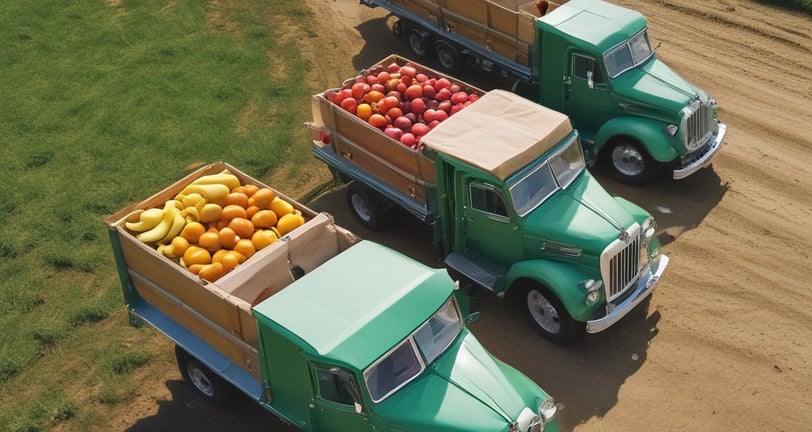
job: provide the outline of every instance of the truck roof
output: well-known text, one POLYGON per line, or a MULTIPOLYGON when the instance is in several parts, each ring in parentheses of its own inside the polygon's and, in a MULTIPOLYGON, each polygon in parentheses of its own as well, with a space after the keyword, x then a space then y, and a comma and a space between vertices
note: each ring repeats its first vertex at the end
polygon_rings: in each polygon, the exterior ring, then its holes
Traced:
POLYGON ((430 268, 388 248, 369 241, 360 241, 253 308, 255 315, 306 350, 333 360, 342 362, 362 370, 408 335, 440 308, 454 289, 454 284, 444 270, 430 268))
POLYGON ((538 19, 543 23, 547 24, 561 33, 580 40, 584 48, 603 53, 637 33, 646 26, 646 19, 642 14, 634 10, 618 6, 604 1, 588 0, 571 0, 556 8, 553 12, 538 19))
POLYGON ((480 97, 477 101, 448 118, 422 137, 422 143, 435 151, 446 154, 490 172, 502 180, 525 166, 556 145, 573 130, 569 120, 566 115, 542 106, 511 92, 503 90, 493 90, 480 97))

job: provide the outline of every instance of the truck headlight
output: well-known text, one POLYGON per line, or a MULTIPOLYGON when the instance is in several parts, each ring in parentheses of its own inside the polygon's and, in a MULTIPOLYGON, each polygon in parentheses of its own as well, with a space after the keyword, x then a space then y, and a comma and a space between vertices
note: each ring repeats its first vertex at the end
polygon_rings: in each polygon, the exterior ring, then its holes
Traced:
POLYGON ((648 217, 643 223, 641 227, 642 227, 642 232, 644 233, 644 237, 647 241, 654 237, 656 229, 656 223, 652 217, 648 217))
POLYGON ((586 290, 586 295, 585 302, 588 307, 596 303, 600 298, 600 290, 603 285, 603 281, 596 281, 591 279, 580 282, 580 284, 582 289, 586 290))
POLYGON ((550 397, 544 401, 539 408, 539 415, 545 424, 551 421, 556 417, 557 411, 557 407, 553 398, 550 397))
POLYGON ((669 124, 665 129, 666 134, 672 137, 673 137, 677 134, 678 130, 678 126, 673 124, 669 124))

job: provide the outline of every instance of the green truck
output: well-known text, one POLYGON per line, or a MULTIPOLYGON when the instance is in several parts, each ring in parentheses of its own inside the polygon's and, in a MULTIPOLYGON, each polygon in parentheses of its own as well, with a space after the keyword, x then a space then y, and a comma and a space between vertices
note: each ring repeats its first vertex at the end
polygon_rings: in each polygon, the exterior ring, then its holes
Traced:
POLYGON ((713 157, 721 150, 727 127, 717 119, 717 103, 704 92, 684 79, 657 58, 649 40, 646 18, 640 13, 599 0, 569 0, 546 2, 514 0, 360 0, 365 6, 385 8, 400 19, 392 26, 395 33, 406 38, 413 52, 420 58, 432 55, 437 59, 441 70, 453 74, 461 68, 467 59, 472 59, 484 70, 498 72, 522 85, 519 92, 534 101, 568 115, 580 133, 585 156, 589 165, 599 161, 617 180, 630 184, 648 183, 658 171, 667 172, 675 179, 682 179, 710 164, 713 157), (550 4, 542 17, 537 3, 550 4))
MULTIPOLYGON (((347 182, 348 205, 363 225, 376 230, 393 207, 398 205, 433 227, 435 249, 439 250, 452 277, 504 297, 509 290, 523 294, 531 322, 541 334, 558 343, 567 344, 583 331, 600 332, 618 321, 652 293, 669 260, 661 254, 653 217, 642 208, 622 198, 609 195, 586 169, 578 135, 566 116, 504 90, 492 90, 436 126, 421 138, 423 150, 415 152, 327 99, 337 88, 313 96, 312 145, 313 156, 325 163, 339 178, 347 182)), ((446 75, 397 56, 389 56, 380 64, 407 63, 438 78, 446 75)), ((464 82, 458 85, 476 93, 464 82)))
POLYGON ((227 165, 217 163, 203 168, 143 202, 124 209, 106 219, 131 324, 149 324, 174 341, 180 372, 199 394, 213 403, 222 403, 235 388, 290 425, 305 431, 348 432, 370 431, 413 432, 434 431, 529 432, 558 431, 557 409, 554 400, 522 373, 493 357, 464 325, 475 314, 468 311, 467 299, 443 270, 432 269, 383 246, 360 239, 334 223, 330 215, 315 212, 277 192, 301 211, 307 222, 260 251, 213 283, 206 282, 134 237, 123 225, 134 211, 158 206, 200 175, 230 170, 247 183, 268 187, 227 165))

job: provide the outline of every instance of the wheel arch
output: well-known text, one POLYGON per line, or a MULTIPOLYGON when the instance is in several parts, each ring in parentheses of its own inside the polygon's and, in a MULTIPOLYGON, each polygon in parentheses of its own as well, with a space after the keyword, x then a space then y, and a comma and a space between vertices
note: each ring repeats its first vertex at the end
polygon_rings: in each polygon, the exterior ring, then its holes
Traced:
POLYGON ((527 260, 513 265, 506 276, 506 292, 515 291, 520 293, 531 286, 536 285, 541 287, 557 297, 575 321, 585 322, 592 317, 594 306, 588 307, 585 303, 586 292, 579 287, 579 282, 594 278, 566 263, 544 260, 527 260))
POLYGON ((637 117, 615 117, 603 124, 596 135, 596 153, 598 157, 605 156, 604 150, 611 147, 611 144, 624 140, 631 140, 641 146, 656 162, 663 163, 671 162, 680 155, 673 145, 676 139, 667 135, 664 130, 665 124, 659 121, 637 117))

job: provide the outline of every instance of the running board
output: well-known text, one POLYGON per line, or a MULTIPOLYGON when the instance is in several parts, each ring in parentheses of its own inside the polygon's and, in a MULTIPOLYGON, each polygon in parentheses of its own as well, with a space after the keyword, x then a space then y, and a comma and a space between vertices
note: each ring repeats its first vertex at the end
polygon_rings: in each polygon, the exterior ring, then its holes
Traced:
POLYGON ((462 275, 475 284, 492 292, 496 293, 500 296, 503 294, 496 291, 497 284, 504 281, 506 274, 505 270, 497 266, 484 263, 478 263, 463 255, 458 253, 451 253, 445 259, 445 264, 451 269, 462 275))

